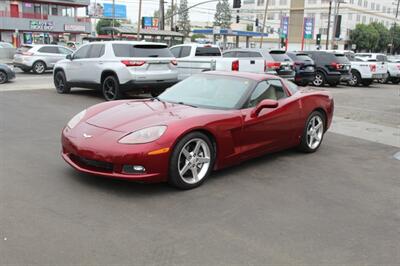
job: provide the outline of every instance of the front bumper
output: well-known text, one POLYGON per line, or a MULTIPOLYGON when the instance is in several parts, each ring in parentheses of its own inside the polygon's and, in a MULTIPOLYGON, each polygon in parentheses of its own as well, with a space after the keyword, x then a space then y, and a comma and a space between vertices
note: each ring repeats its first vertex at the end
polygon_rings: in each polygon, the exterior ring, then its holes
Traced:
POLYGON ((162 182, 167 180, 169 165, 169 152, 155 155, 148 155, 149 151, 159 150, 161 146, 155 142, 144 144, 127 145, 117 143, 118 139, 127 133, 118 132, 100 128, 83 123, 85 125, 77 125, 81 128, 74 128, 73 132, 67 128, 64 129, 62 135, 62 158, 69 164, 78 171, 90 174, 112 178, 146 182, 162 182), (124 171, 124 166, 136 165, 145 167, 145 171, 138 173, 128 173, 124 171), (92 138, 85 139, 82 132, 92 135, 92 138))

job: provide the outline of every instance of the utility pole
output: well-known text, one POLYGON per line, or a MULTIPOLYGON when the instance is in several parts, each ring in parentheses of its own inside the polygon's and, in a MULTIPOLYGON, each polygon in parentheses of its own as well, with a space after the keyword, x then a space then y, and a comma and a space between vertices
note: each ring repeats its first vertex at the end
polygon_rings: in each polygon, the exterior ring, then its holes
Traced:
POLYGON ((263 39, 265 27, 267 14, 269 4, 269 0, 266 0, 265 10, 264 13, 263 22, 261 34, 260 44, 260 48, 262 48, 263 43, 263 39))
MULTIPOLYGON (((176 30, 174 29, 173 20, 173 16, 171 16, 170 21, 171 26, 170 24, 171 31, 172 31, 176 30)), ((171 0, 171 14, 174 14, 174 0, 171 0)))
POLYGON ((394 44, 395 30, 397 26, 397 21, 399 13, 400 0, 397 1, 397 6, 395 19, 392 33, 391 40, 391 49, 390 53, 393 54, 394 54, 395 50, 394 49, 394 44))
POLYGON ((142 4, 142 0, 139 0, 139 5, 138 16, 137 31, 137 41, 141 40, 140 39, 140 35, 141 23, 141 14, 142 4))
POLYGON ((114 34, 115 18, 115 0, 113 0, 112 5, 112 34, 111 32, 112 36, 112 40, 114 40, 114 34))
POLYGON ((160 12, 159 17, 160 15, 159 22, 159 28, 160 30, 164 30, 165 29, 164 12, 164 0, 160 0, 159 3, 159 14, 160 12))
POLYGON ((327 30, 326 45, 326 50, 330 49, 329 48, 329 43, 330 27, 331 20, 332 4, 332 0, 330 0, 329 3, 328 20, 327 30))

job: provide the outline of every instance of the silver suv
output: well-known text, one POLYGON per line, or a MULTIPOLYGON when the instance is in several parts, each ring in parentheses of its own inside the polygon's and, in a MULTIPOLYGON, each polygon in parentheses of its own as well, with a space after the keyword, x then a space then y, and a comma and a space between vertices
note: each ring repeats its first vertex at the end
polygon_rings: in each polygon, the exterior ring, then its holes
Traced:
POLYGON ((66 93, 70 92, 71 87, 100 88, 106 100, 115 100, 120 98, 128 91, 133 91, 137 93, 145 93, 149 92, 154 96, 158 95, 167 88, 175 84, 178 80, 177 62, 169 50, 166 44, 160 43, 121 41, 110 41, 106 42, 93 42, 82 46, 65 60, 59 61, 56 65, 54 71, 54 82, 58 93, 66 93))
POLYGON ((13 65, 21 69, 25 72, 32 71, 37 74, 42 74, 48 69, 52 69, 56 63, 60 60, 65 59, 67 55, 71 54, 73 51, 65 47, 56 45, 24 45, 18 48, 14 56, 13 65))

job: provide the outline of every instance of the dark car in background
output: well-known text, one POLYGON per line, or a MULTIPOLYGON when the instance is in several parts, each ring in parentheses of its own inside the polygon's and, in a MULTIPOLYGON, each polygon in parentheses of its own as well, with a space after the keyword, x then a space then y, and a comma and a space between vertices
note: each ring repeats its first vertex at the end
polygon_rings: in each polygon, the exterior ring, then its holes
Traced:
POLYGON ((15 78, 15 72, 13 67, 6 64, 0 64, 0 84, 3 84, 15 78))
POLYGON ((303 52, 287 52, 286 54, 293 60, 294 64, 294 68, 295 72, 296 72, 294 81, 297 85, 302 86, 306 86, 314 80, 315 74, 315 64, 313 60, 306 54, 303 52))
POLYGON ((341 82, 346 82, 350 80, 352 76, 350 70, 351 72, 351 66, 350 62, 344 54, 331 52, 321 51, 308 51, 304 53, 310 56, 314 60, 316 68, 316 72, 312 83, 314 86, 321 87, 327 84, 331 86, 337 86, 341 82))
POLYGON ((285 79, 294 80, 295 74, 293 67, 293 62, 285 53, 285 51, 277 50, 273 50, 269 51, 265 49, 251 48, 238 48, 225 51, 222 56, 225 58, 260 58, 264 59, 264 72, 268 74, 277 75, 285 79))

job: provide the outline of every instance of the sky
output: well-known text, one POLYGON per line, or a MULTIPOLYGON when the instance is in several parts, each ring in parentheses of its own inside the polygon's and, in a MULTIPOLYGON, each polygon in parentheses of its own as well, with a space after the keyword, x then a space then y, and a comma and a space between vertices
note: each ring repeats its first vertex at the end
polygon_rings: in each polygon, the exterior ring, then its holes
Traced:
MULTIPOLYGON (((209 21, 213 21, 215 10, 216 3, 207 3, 200 6, 194 8, 189 11, 190 21, 200 21, 204 22, 209 21)), ((137 21, 138 14, 139 0, 115 0, 115 4, 123 4, 127 5, 127 14, 128 18, 133 22, 131 23, 136 23, 137 21)), ((142 0, 142 16, 153 16, 153 12, 159 8, 159 0, 142 0)), ((188 0, 188 7, 193 5, 205 1, 203 0, 188 0)), ((91 0, 91 2, 104 3, 112 3, 112 0, 91 0)), ((165 0, 165 10, 171 4, 171 0, 165 0)), ((180 0, 174 0, 175 3, 180 0)))

